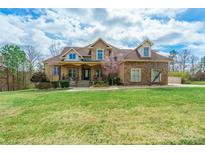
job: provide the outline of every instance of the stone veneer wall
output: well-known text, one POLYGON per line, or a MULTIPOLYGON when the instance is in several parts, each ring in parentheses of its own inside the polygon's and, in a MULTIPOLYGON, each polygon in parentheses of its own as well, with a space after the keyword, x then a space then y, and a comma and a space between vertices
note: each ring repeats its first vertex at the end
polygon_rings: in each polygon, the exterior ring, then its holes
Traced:
POLYGON ((155 84, 163 85, 167 85, 168 83, 168 62, 125 62, 124 65, 124 85, 150 85, 151 79, 151 70, 154 69, 158 69, 162 70, 161 78, 161 82, 155 84), (141 68, 141 82, 131 82, 131 68, 141 68))

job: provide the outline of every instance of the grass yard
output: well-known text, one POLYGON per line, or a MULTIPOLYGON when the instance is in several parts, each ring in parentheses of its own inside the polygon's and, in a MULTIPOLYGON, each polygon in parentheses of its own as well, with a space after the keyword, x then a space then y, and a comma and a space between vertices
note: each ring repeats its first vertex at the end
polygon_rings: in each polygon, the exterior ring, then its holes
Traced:
POLYGON ((191 81, 191 84, 196 85, 205 85, 205 81, 191 81))
POLYGON ((0 144, 205 144, 205 88, 161 88, 159 89, 137 89, 105 91, 70 92, 63 90, 54 91, 32 90, 13 92, 4 92, 0 93, 0 144))

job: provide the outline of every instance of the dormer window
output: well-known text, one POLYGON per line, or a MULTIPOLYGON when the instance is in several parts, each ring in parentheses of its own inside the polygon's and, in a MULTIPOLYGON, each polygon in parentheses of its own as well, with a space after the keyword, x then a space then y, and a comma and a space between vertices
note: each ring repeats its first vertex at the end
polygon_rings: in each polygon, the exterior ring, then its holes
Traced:
POLYGON ((78 51, 73 48, 70 49, 66 51, 66 52, 61 55, 61 59, 64 61, 80 61, 84 58, 82 56, 78 51))
POLYGON ((144 47, 143 57, 144 56, 145 57, 149 57, 150 56, 149 51, 149 47, 144 47))
POLYGON ((76 59, 76 54, 74 53, 70 53, 69 55, 69 59, 74 60, 76 59))
POLYGON ((97 49, 97 60, 101 60, 100 61, 104 59, 103 56, 104 58, 104 50, 102 49, 97 49))

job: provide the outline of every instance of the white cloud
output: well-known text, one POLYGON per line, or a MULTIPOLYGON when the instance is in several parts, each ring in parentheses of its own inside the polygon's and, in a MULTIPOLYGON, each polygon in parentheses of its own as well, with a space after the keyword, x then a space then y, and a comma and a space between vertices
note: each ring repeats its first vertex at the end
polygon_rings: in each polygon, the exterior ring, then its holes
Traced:
POLYGON ((2 43, 8 42, 13 43, 17 43, 19 44, 21 42, 21 38, 25 35, 24 31, 19 27, 14 24, 16 23, 20 23, 21 21, 17 18, 16 18, 13 16, 6 16, 8 17, 1 15, 0 16, 0 26, 1 24, 0 33, 1 34, 0 41, 2 43))
POLYGON ((24 16, 6 15, 0 14, 0 22, 1 26, 0 33, 1 34, 0 43, 9 42, 20 44, 30 44, 35 46, 39 50, 44 53, 48 53, 48 48, 52 41, 52 40, 56 40, 64 45, 72 43, 73 46, 86 45, 99 37, 105 38, 109 42, 120 47, 128 47, 130 42, 134 46, 147 37, 154 41, 154 47, 160 50, 166 51, 165 45, 184 45, 198 55, 205 55, 205 43, 204 45, 205 39, 204 22, 192 22, 178 21, 174 18, 187 10, 185 9, 96 9, 98 10, 90 9, 46 9, 44 10, 40 10, 43 14, 34 20, 31 16, 22 17, 24 16), (166 17, 166 20, 162 19, 166 17))

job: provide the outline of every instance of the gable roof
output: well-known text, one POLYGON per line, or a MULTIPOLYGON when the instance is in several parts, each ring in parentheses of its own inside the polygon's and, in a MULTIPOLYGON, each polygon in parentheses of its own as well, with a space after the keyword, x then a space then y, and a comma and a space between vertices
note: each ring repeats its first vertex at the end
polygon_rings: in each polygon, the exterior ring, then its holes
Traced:
POLYGON ((97 42, 102 41, 107 47, 111 47, 108 43, 101 38, 98 38, 95 42, 89 45, 89 48, 92 48, 97 42))
POLYGON ((89 53, 89 48, 88 50, 89 45, 82 47, 65 47, 61 53, 60 55, 61 55, 65 54, 68 50, 72 48, 78 52, 81 56, 87 56, 89 53))
POLYGON ((134 60, 132 61, 137 60, 135 61, 140 60, 147 60, 151 61, 149 60, 154 61, 167 61, 171 60, 169 58, 159 54, 157 50, 153 50, 152 48, 151 52, 151 56, 149 57, 142 57, 140 56, 138 51, 137 50, 133 50, 127 54, 124 58, 124 60, 134 60))
POLYGON ((90 47, 91 47, 100 40, 104 41, 104 43, 106 43, 107 47, 108 47, 113 50, 112 51, 114 57, 117 57, 117 60, 120 61, 144 61, 142 60, 149 61, 170 61, 170 59, 169 58, 159 54, 158 51, 152 49, 151 52, 151 57, 141 57, 138 52, 137 49, 138 48, 146 42, 148 41, 152 45, 153 43, 148 39, 144 40, 136 49, 122 49, 114 46, 110 44, 99 38, 98 40, 93 43, 83 47, 65 47, 61 53, 60 55, 50 58, 44 61, 44 63, 47 63, 55 65, 56 64, 62 60, 61 57, 67 53, 72 49, 76 51, 80 55, 83 57, 87 56, 91 56, 90 51, 90 47))
POLYGON ((82 58, 83 58, 81 54, 75 49, 74 48, 70 48, 62 54, 61 54, 60 58, 61 56, 61 58, 67 54, 71 51, 73 50, 75 52, 82 58))
POLYGON ((138 45, 135 49, 136 50, 140 47, 147 42, 148 42, 152 47, 153 43, 150 39, 146 38, 148 39, 145 39, 142 43, 138 45))

